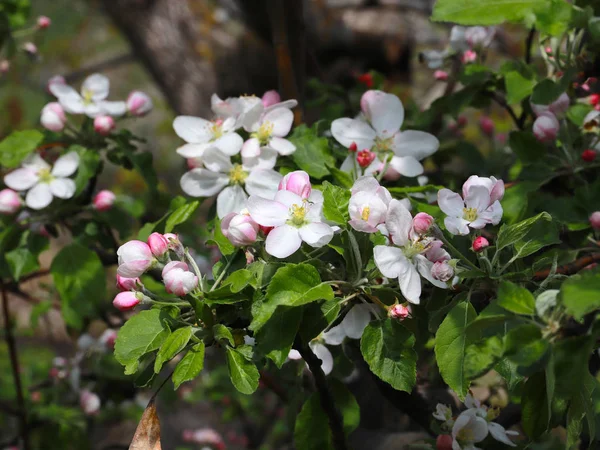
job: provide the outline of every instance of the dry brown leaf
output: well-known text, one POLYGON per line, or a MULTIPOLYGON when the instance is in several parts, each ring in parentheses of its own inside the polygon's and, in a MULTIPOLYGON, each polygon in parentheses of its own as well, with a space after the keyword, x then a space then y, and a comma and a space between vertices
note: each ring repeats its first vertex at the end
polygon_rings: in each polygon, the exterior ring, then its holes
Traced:
POLYGON ((152 399, 147 406, 137 427, 132 441, 128 450, 162 450, 160 439, 160 423, 157 413, 154 399, 152 399))

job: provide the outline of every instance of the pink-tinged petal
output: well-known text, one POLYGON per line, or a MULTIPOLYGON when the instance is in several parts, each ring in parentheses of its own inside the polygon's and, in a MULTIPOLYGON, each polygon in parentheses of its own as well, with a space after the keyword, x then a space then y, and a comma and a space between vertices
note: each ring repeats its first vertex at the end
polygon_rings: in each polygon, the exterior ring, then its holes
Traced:
POLYGON ((72 175, 77 170, 80 160, 79 155, 73 151, 61 156, 57 159, 51 172, 53 176, 58 177, 68 177, 72 175))
MULTIPOLYGON (((479 214, 479 218, 485 221, 485 223, 490 223, 496 226, 500 221, 503 214, 503 210, 501 205, 499 201, 495 201, 489 208, 479 214)), ((471 224, 472 228, 474 226, 471 224)))
POLYGON ((419 274, 425 279, 435 286, 443 289, 447 289, 448 287, 446 283, 437 279, 432 276, 432 270, 434 263, 428 260, 425 256, 421 255, 416 255, 414 259, 416 263, 419 274))
POLYGON ((304 171, 299 170, 287 174, 281 181, 278 187, 279 190, 283 190, 290 191, 298 195, 302 198, 308 198, 312 192, 312 187, 310 181, 309 175, 304 171))
POLYGON ((102 113, 103 114, 115 117, 123 116, 127 111, 127 107, 126 102, 120 101, 102 101, 97 103, 98 106, 102 113))
POLYGON ((359 120, 347 118, 341 118, 333 121, 331 125, 331 132, 334 138, 342 145, 348 149, 354 142, 359 150, 369 149, 373 146, 376 135, 375 131, 365 122, 359 120))
POLYGON ((250 158, 259 156, 261 153, 260 141, 256 138, 249 138, 243 145, 241 150, 241 154, 243 158, 250 158))
POLYGON ((493 422, 489 422, 488 425, 489 432, 494 439, 512 447, 514 447, 517 445, 511 441, 507 434, 507 432, 503 426, 497 423, 493 422))
POLYGON ((214 147, 210 147, 203 153, 202 160, 203 163, 206 168, 214 172, 218 172, 227 173, 234 167, 231 162, 230 157, 226 155, 214 147))
POLYGON ((176 152, 181 156, 185 158, 202 158, 203 155, 206 149, 210 147, 210 144, 185 144, 177 149, 176 152))
POLYGON ((140 299, 138 299, 135 292, 128 291, 124 291, 117 294, 113 301, 114 306, 121 311, 128 311, 134 308, 140 303, 140 299))
POLYGON ((262 123, 270 123, 273 127, 272 131, 272 135, 278 137, 285 137, 290 132, 293 122, 294 117, 292 111, 286 108, 276 108, 272 109, 269 109, 264 115, 262 119, 262 123))
POLYGON ((75 182, 71 179, 65 178, 56 178, 49 183, 51 193, 56 197, 63 199, 67 199, 71 198, 75 194, 76 188, 75 182))
POLYGON ((226 155, 232 156, 238 154, 242 148, 243 142, 242 138, 239 134, 231 132, 225 135, 214 141, 212 144, 213 145, 226 155))
POLYGON ((48 83, 48 90, 57 98, 70 96, 73 97, 79 97, 79 93, 72 87, 65 84, 63 78, 62 82, 51 82, 52 78, 48 83))
POLYGON ((334 362, 333 357, 331 353, 326 346, 318 342, 312 343, 312 341, 309 345, 314 353, 321 362, 321 368, 326 376, 332 371, 334 362))
POLYGON ((185 263, 181 261, 172 261, 168 263, 167 263, 163 269, 161 275, 164 278, 171 270, 178 269, 185 271, 189 271, 189 266, 185 263))
POLYGON ((228 176, 205 169, 199 168, 185 173, 180 180, 180 185, 183 191, 187 194, 194 197, 209 197, 215 195, 230 183, 228 176))
POLYGON ((333 230, 330 226, 324 223, 315 222, 302 226, 299 230, 300 238, 309 245, 316 248, 326 245, 330 242, 334 235, 333 230))
POLYGON ((255 195, 270 199, 274 198, 277 191, 277 187, 282 178, 281 174, 270 169, 256 169, 251 171, 245 182, 245 190, 251 195, 255 195))
POLYGON ((389 165, 391 168, 401 175, 408 177, 415 177, 422 174, 424 171, 424 169, 420 162, 415 158, 411 156, 407 156, 401 157, 395 156, 391 158, 389 165))
POLYGON ((288 140, 283 138, 274 136, 269 140, 268 148, 271 148, 278 152, 281 155, 290 155, 295 152, 296 146, 288 140))
POLYGON ((351 189, 352 196, 353 195, 359 192, 366 192, 371 194, 375 194, 381 187, 377 179, 372 176, 360 176, 355 182, 351 189))
POLYGON ((403 246, 408 242, 410 233, 412 226, 412 217, 408 209, 399 201, 394 199, 390 202, 387 213, 385 224, 395 245, 403 246))
POLYGON ((503 180, 495 180, 494 178, 495 182, 492 189, 490 193, 490 202, 493 203, 502 199, 504 195, 505 191, 505 188, 503 180))
POLYGON ((366 327, 369 323, 371 319, 371 305, 359 304, 352 307, 340 324, 343 328, 346 336, 352 339, 360 339, 366 327))
POLYGON ((38 210, 47 207, 52 202, 53 196, 49 184, 44 183, 40 183, 35 185, 32 189, 28 191, 25 201, 27 206, 32 209, 38 210))
POLYGON ((204 119, 191 116, 177 116, 173 123, 173 127, 177 135, 188 143, 205 143, 211 140, 213 136, 212 129, 212 123, 204 119))
POLYGON ((447 215, 453 217, 462 217, 463 215, 464 202, 460 195, 448 189, 443 188, 438 193, 438 204, 441 210, 447 215))
POLYGON ((269 254, 278 258, 286 258, 296 252, 300 248, 302 240, 301 239, 297 228, 289 225, 283 225, 277 227, 270 231, 266 239, 266 244, 265 249, 269 254))
POLYGON ((411 156, 419 160, 421 160, 435 153, 439 148, 439 140, 434 136, 432 134, 420 131, 408 130, 396 134, 394 137, 393 149, 396 156, 411 156))
POLYGON ((352 219, 348 221, 348 222, 351 227, 357 231, 367 233, 374 233, 378 231, 378 228, 375 226, 370 225, 370 224, 362 220, 356 219, 352 219))
POLYGON ((266 147, 261 149, 259 156, 250 157, 242 156, 242 163, 244 168, 248 170, 253 171, 259 169, 273 169, 276 163, 278 154, 276 151, 266 147))
POLYGON ((470 187, 467 195, 465 198, 465 204, 467 208, 472 208, 476 209, 478 213, 480 213, 487 209, 490 204, 490 192, 487 188, 483 186, 479 186, 475 185, 470 187))
POLYGON ((244 208, 248 197, 240 185, 235 185, 224 188, 217 198, 217 215, 220 219, 232 212, 238 213, 244 208))
POLYGON ((401 101, 397 96, 376 90, 369 90, 363 94, 360 102, 362 111, 366 117, 373 126, 379 136, 390 137, 399 131, 404 119, 404 109, 401 101))
POLYGON ((472 175, 464 183, 462 188, 462 192, 463 198, 467 197, 469 190, 472 186, 482 186, 486 187, 490 192, 494 185, 494 181, 490 178, 484 177, 480 177, 476 175, 472 175))
POLYGON ((20 168, 11 172, 4 177, 4 182, 6 186, 14 190, 19 191, 23 191, 29 189, 35 185, 39 180, 39 178, 34 170, 27 168, 20 168))
POLYGON ((449 216, 444 219, 444 224, 448 232, 454 235, 469 235, 469 221, 465 220, 460 217, 453 217, 449 216))
POLYGON ((276 201, 252 195, 246 202, 246 206, 253 220, 260 225, 268 227, 278 227, 284 224, 288 218, 289 214, 288 207, 276 201))
POLYGON ((91 99, 95 101, 99 101, 104 99, 108 96, 109 92, 110 84, 109 79, 105 76, 97 73, 91 75, 86 78, 82 84, 81 91, 84 95, 87 93, 91 94, 91 99))

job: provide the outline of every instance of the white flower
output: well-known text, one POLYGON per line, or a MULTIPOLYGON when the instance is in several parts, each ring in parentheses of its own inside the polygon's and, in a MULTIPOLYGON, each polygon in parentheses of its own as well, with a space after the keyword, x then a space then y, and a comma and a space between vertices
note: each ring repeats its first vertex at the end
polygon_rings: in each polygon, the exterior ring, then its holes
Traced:
POLYGON ((75 152, 70 152, 57 159, 53 167, 44 161, 37 153, 31 155, 23 162, 22 167, 6 175, 3 180, 8 187, 16 191, 28 191, 25 200, 26 205, 30 208, 38 210, 50 205, 54 197, 69 199, 74 195, 76 189, 75 182, 67 177, 71 176, 77 170, 79 163, 79 155, 75 152))
POLYGON ((452 411, 450 407, 446 405, 438 403, 436 406, 436 410, 437 411, 432 414, 434 418, 443 422, 446 422, 452 419, 452 411))
POLYGON ((385 224, 393 245, 389 246, 377 245, 374 249, 374 260, 382 275, 388 278, 398 278, 400 289, 404 297, 411 303, 419 304, 421 291, 421 276, 436 286, 442 288, 447 288, 446 284, 433 278, 431 274, 433 263, 425 255, 434 241, 432 238, 426 237, 413 232, 412 227, 412 217, 410 213, 400 201, 393 199, 390 203, 385 224))
POLYGON ((280 258, 286 258, 298 250, 303 241, 313 247, 321 247, 328 244, 333 237, 334 232, 332 227, 323 222, 322 212, 323 202, 322 192, 314 190, 307 200, 292 192, 281 190, 275 196, 274 200, 269 200, 256 196, 251 196, 247 203, 247 207, 253 220, 260 225, 267 227, 274 227, 268 234, 266 240, 266 250, 270 255, 280 258))
POLYGON ((453 450, 472 450, 477 448, 473 444, 483 441, 488 436, 488 424, 485 418, 469 413, 470 409, 460 414, 457 418, 452 428, 452 436, 453 440, 452 445, 453 450))
POLYGON ((208 197, 218 194, 217 201, 217 215, 221 219, 231 212, 239 213, 245 206, 248 194, 272 199, 282 178, 280 174, 272 170, 256 168, 250 168, 244 165, 232 164, 229 157, 214 148, 210 148, 204 154, 204 164, 206 168, 196 168, 184 174, 181 179, 180 183, 183 190, 186 194, 196 197, 208 197))
POLYGON ((231 118, 224 120, 219 119, 214 121, 209 121, 201 118, 189 116, 177 116, 173 123, 173 127, 177 135, 188 143, 177 149, 177 153, 186 158, 198 158, 202 159, 206 150, 214 148, 220 150, 224 155, 232 156, 238 153, 242 147, 243 141, 242 137, 235 132, 235 119, 231 118))
POLYGON ((439 69, 443 65, 445 58, 449 55, 447 50, 440 51, 436 50, 426 50, 419 54, 420 61, 426 63, 429 69, 439 69))
POLYGON ((339 324, 322 334, 322 338, 324 342, 330 345, 339 345, 347 338, 356 339, 360 339, 366 327, 371 319, 371 305, 365 304, 357 304, 350 309, 344 318, 339 324))
POLYGON ((120 116, 126 112, 126 106, 125 102, 119 101, 105 101, 108 96, 110 84, 108 78, 100 74, 93 74, 86 78, 81 86, 81 94, 68 85, 61 83, 52 83, 47 86, 50 92, 58 98, 59 102, 66 112, 74 114, 83 114, 93 118, 100 115, 120 116))
POLYGON ((378 231, 378 226, 385 222, 388 206, 392 198, 391 195, 387 189, 379 185, 378 181, 373 176, 364 176, 357 179, 352 188, 352 193, 348 207, 350 218, 349 224, 357 231, 372 233, 378 231))
MULTIPOLYGON (((400 132, 400 128, 404 119, 404 109, 399 97, 381 91, 369 90, 361 97, 361 108, 367 122, 359 119, 343 118, 334 120, 331 126, 332 135, 342 145, 349 149, 354 143, 358 150, 369 149, 378 153, 384 158, 389 158, 391 151, 393 155, 389 163, 394 170, 404 176, 414 177, 423 173, 423 167, 419 161, 435 153, 439 147, 439 140, 434 136, 426 132, 409 130, 400 132)), ((375 160, 363 173, 368 174, 381 169, 381 161, 375 160)), ((342 169, 347 171, 355 166, 351 154, 342 165, 342 169)))
POLYGON ((497 423, 493 422, 489 422, 488 425, 489 432, 494 439, 507 445, 514 447, 517 445, 509 439, 509 435, 516 436, 520 434, 516 431, 508 431, 501 425, 497 423))

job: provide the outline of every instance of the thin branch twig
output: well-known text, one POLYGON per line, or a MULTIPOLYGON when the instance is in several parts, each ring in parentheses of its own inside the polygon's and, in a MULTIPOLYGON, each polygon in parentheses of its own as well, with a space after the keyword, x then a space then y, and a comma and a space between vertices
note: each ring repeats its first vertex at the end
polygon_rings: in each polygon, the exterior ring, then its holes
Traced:
MULTIPOLYGON (((558 267, 554 273, 559 274, 566 275, 570 275, 574 274, 578 272, 587 266, 594 263, 600 262, 600 253, 595 253, 580 258, 568 264, 558 267)), ((534 280, 539 281, 546 279, 551 273, 551 269, 547 269, 540 271, 536 272, 533 277, 534 280)))

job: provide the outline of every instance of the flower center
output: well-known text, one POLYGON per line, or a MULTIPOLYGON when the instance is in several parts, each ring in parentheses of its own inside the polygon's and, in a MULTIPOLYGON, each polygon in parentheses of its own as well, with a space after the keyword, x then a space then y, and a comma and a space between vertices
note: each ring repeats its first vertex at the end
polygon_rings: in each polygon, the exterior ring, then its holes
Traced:
POLYGON ((472 222, 476 220, 478 216, 476 208, 463 208, 463 217, 466 221, 472 222))
POLYGON ((45 183, 50 183, 54 178, 49 169, 40 169, 37 173, 40 182, 45 183))
POLYGON ((305 217, 308 211, 308 203, 305 199, 301 205, 293 204, 290 209, 290 218, 287 222, 291 225, 298 227, 304 225, 306 221, 305 217))
POLYGON ((93 103, 93 95, 94 95, 93 91, 89 90, 83 90, 82 95, 83 93, 83 102, 85 105, 89 105, 93 103))
POLYGON ((370 208, 369 206, 365 206, 362 210, 361 214, 361 218, 363 221, 367 221, 369 219, 370 213, 370 208))
POLYGON ((267 145, 271 137, 273 130, 274 124, 268 121, 261 124, 258 130, 254 134, 253 132, 251 136, 259 140, 261 146, 267 145))
POLYGON ((223 122, 224 121, 219 119, 219 120, 214 121, 211 127, 211 131, 213 135, 214 140, 218 139, 224 135, 222 127, 223 122))
POLYGON ((376 137, 375 140, 375 146, 376 150, 381 151, 390 151, 392 146, 393 141, 393 137, 384 138, 376 137))
POLYGON ((230 183, 233 184, 237 184, 241 185, 244 184, 245 180, 248 176, 248 172, 246 172, 240 164, 235 164, 233 168, 229 171, 229 175, 230 183))
POLYGON ((420 241, 410 243, 404 247, 403 248, 403 252, 405 256, 409 259, 413 257, 426 251, 428 246, 424 243, 420 241))
POLYGON ((463 427, 457 434, 457 440, 461 441, 462 442, 473 442, 474 440, 474 432, 471 428, 463 427))

